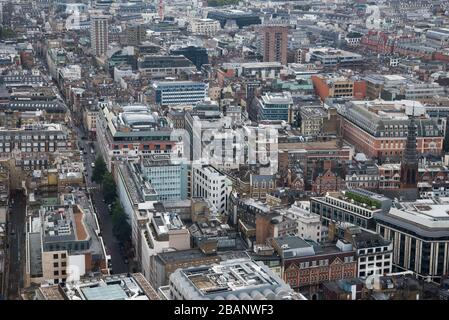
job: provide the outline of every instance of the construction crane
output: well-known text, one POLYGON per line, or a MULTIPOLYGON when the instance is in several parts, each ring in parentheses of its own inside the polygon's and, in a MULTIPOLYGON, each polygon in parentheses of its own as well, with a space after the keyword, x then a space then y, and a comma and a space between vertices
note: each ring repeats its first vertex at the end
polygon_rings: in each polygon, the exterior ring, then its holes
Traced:
POLYGON ((158 12, 160 20, 161 21, 165 20, 164 19, 164 0, 157 0, 159 1, 158 4, 158 12))

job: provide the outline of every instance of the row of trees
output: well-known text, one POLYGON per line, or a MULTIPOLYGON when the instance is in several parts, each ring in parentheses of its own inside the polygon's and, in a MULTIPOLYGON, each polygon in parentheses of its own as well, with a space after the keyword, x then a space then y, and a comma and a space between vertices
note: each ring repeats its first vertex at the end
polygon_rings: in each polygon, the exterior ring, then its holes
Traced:
POLYGON ((102 157, 98 156, 95 161, 95 165, 92 176, 92 180, 102 186, 102 192, 106 203, 111 205, 112 215, 113 232, 119 240, 123 243, 129 242, 131 235, 131 228, 128 222, 126 214, 117 197, 117 190, 115 182, 111 173, 107 169, 106 165, 102 157))
POLYGON ((0 39, 8 39, 16 37, 16 33, 10 28, 2 26, 0 26, 0 39))

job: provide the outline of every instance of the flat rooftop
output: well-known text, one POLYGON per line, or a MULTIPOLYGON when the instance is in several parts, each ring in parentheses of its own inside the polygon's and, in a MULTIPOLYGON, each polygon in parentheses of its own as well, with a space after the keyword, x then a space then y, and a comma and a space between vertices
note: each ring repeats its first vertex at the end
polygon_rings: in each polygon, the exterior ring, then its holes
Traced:
POLYGON ((268 273, 257 263, 248 259, 243 261, 240 259, 226 261, 220 264, 206 267, 192 268, 182 270, 182 274, 186 277, 196 290, 197 290, 204 296, 211 294, 236 291, 243 289, 255 288, 263 286, 271 286, 279 284, 278 280, 274 278, 268 273))

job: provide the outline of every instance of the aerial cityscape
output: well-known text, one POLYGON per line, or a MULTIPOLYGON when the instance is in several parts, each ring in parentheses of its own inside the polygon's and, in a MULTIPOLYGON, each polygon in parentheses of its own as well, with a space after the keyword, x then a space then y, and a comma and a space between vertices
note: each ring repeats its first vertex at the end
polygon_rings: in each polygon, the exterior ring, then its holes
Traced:
MULTIPOLYGON (((449 300, 449 2, 439 0, 0 0, 0 300, 160 300, 267 301, 257 309, 222 309, 231 312, 272 314, 274 300, 300 300, 295 304, 307 304, 307 300, 449 300)), ((206 316, 216 309, 182 307, 173 314, 206 316)))

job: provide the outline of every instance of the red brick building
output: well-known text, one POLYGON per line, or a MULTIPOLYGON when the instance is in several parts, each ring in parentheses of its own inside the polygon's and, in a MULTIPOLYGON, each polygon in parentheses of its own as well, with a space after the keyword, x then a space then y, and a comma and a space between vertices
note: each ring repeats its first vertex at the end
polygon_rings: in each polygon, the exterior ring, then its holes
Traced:
POLYGON ((380 53, 386 54, 390 54, 393 52, 394 44, 394 39, 386 33, 374 31, 375 30, 370 30, 366 35, 362 37, 361 41, 361 45, 370 50, 380 53))
POLYGON ((362 80, 354 80, 343 77, 333 77, 329 78, 322 75, 315 75, 311 77, 314 87, 316 93, 323 101, 329 97, 351 97, 358 100, 363 100, 366 96, 366 88, 367 90, 366 82, 362 80))
POLYGON ((322 247, 314 247, 304 240, 298 237, 282 237, 272 240, 273 248, 282 256, 283 280, 293 288, 298 288, 310 286, 316 286, 326 282, 353 278, 357 276, 357 261, 356 252, 349 243, 339 241, 336 246, 334 245, 322 247), (295 251, 302 250, 301 256, 295 256, 288 251, 295 251))
POLYGON ((327 192, 333 192, 344 189, 346 186, 345 179, 338 174, 340 173, 335 172, 330 168, 325 170, 323 174, 318 175, 315 179, 312 184, 312 192, 319 194, 324 194, 327 192))

